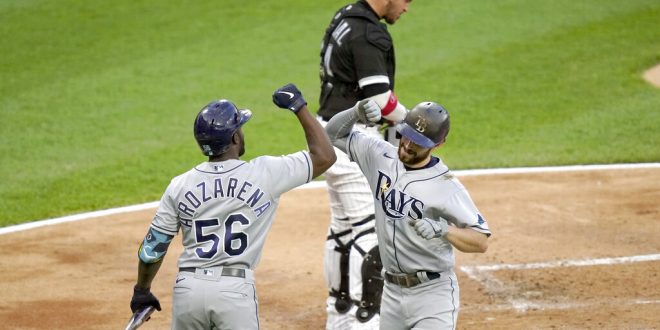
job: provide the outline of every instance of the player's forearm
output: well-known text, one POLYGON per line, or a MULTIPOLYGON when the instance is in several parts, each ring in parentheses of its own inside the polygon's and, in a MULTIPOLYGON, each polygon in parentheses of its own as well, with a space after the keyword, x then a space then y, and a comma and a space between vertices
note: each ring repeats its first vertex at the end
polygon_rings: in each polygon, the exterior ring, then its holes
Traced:
POLYGON ((174 236, 163 233, 156 230, 152 227, 150 227, 148 232, 138 250, 138 257, 139 261, 138 272, 138 277, 136 287, 142 289, 149 289, 152 281, 159 269, 163 259, 166 254, 170 244, 174 236))
POLYGON ((381 108, 381 113, 382 117, 392 122, 397 123, 403 120, 408 112, 405 106, 399 102, 397 97, 394 92, 388 89, 384 92, 379 94, 368 97, 367 98, 375 101, 377 105, 381 108))
POLYGON ((327 134, 318 121, 311 114, 306 106, 303 106, 296 114, 303 128, 314 169, 313 170, 313 177, 317 177, 326 171, 336 160, 336 154, 327 134))
POLYGON ((339 113, 332 117, 325 127, 325 129, 333 145, 346 153, 346 139, 351 132, 354 125, 358 120, 360 118, 354 108, 350 108, 339 113))
POLYGON ((461 228, 453 226, 449 226, 449 230, 446 239, 457 249, 462 252, 469 253, 485 253, 488 247, 488 236, 484 234, 468 228, 461 228))
POLYGON ((162 259, 155 263, 151 263, 147 264, 140 260, 138 268, 138 276, 136 286, 141 289, 146 289, 151 287, 151 284, 157 273, 162 263, 162 259))

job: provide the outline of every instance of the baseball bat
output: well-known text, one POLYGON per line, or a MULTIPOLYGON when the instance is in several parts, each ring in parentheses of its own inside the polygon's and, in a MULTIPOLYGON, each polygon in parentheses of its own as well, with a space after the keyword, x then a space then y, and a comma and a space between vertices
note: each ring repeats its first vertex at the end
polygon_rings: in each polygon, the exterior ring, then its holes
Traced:
POLYGON ((128 323, 125 330, 134 330, 141 326, 142 324, 150 319, 150 315, 154 312, 155 308, 153 306, 149 306, 145 308, 137 311, 133 314, 128 323))

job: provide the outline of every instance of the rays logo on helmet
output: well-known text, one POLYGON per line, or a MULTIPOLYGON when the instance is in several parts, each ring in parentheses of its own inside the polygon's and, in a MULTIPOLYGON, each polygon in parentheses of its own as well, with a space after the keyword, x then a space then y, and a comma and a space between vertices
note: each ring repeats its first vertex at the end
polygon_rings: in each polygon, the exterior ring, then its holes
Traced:
POLYGON ((417 105, 411 110, 407 114, 403 121, 396 125, 397 132, 419 146, 426 148, 431 148, 439 144, 444 142, 449 132, 450 125, 449 114, 441 105, 433 102, 422 102, 417 105))
POLYGON ((421 133, 425 132, 428 124, 427 121, 425 117, 419 116, 415 124, 416 126, 417 131, 418 131, 421 133))

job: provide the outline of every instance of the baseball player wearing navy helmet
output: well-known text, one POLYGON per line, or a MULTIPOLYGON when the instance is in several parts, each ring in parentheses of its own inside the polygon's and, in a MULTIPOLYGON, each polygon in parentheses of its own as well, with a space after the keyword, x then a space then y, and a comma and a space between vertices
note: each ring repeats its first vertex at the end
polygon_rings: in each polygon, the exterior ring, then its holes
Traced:
POLYGON ((423 102, 415 106, 397 127, 402 139, 398 147, 350 128, 361 117, 373 123, 380 119, 380 108, 374 101, 360 101, 352 108, 338 114, 327 123, 326 129, 334 145, 347 153, 351 160, 356 162, 368 180, 376 208, 376 229, 385 282, 381 303, 380 320, 380 329, 455 329, 459 310, 459 288, 454 268, 454 248, 462 252, 482 253, 486 251, 491 233, 487 223, 465 188, 442 161, 431 153, 445 143, 450 127, 450 116, 445 108, 435 102, 423 102))
POLYGON ((139 261, 138 276, 130 306, 135 314, 151 306, 161 311, 159 300, 150 292, 151 284, 174 236, 180 232, 184 249, 178 260, 179 271, 173 284, 172 329, 259 329, 258 306, 253 271, 259 262, 267 234, 271 227, 281 194, 307 182, 321 174, 336 160, 334 150, 323 128, 307 108, 305 100, 296 86, 289 84, 276 90, 272 97, 275 104, 294 113, 303 128, 309 149, 283 156, 261 156, 248 161, 239 160, 245 151, 245 137, 241 127, 253 116, 250 110, 237 108, 232 102, 224 99, 212 102, 199 111, 194 123, 194 136, 207 161, 172 179, 161 199, 159 206, 138 252, 139 261))

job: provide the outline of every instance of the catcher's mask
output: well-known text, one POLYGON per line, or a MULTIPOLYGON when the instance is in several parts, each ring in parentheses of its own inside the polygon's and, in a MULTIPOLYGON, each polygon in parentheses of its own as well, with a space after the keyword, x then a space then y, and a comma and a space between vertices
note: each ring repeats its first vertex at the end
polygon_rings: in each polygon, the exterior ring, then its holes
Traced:
POLYGON ((251 118, 252 114, 250 110, 246 109, 239 109, 230 101, 222 99, 210 103, 200 110, 194 122, 194 136, 204 155, 209 156, 219 155, 225 152, 231 143, 233 134, 244 124, 251 118))
POLYGON ((434 102, 423 102, 418 104, 408 113, 403 121, 396 126, 397 131, 403 136, 409 139, 414 143, 425 148, 431 148, 445 141, 446 137, 449 133, 450 123, 448 111, 438 104, 434 102))

